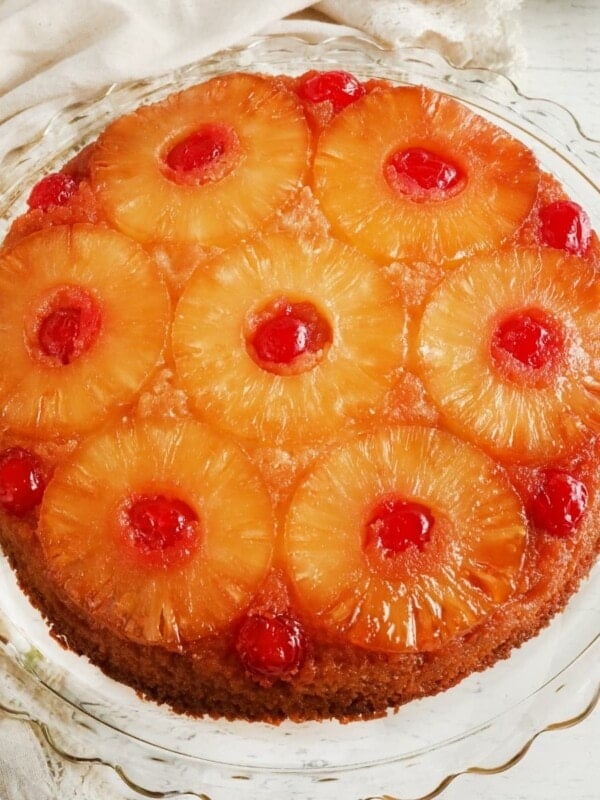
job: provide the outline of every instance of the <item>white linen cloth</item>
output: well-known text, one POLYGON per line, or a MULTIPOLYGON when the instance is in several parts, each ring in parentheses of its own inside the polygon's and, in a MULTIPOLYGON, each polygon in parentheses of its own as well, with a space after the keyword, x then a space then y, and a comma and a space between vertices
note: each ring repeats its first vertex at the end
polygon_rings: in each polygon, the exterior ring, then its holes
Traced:
MULTIPOLYGON (((211 0, 87 0, 0 0, 0 122, 4 122, 0 139, 0 157, 22 141, 24 130, 31 138, 65 103, 86 98, 102 87, 115 82, 157 75, 195 61, 258 32, 308 33, 315 37, 334 34, 340 29, 319 20, 319 15, 311 13, 309 19, 278 20, 312 5, 304 0, 211 0)), ((480 66, 509 71, 522 62, 516 17, 521 0, 325 0, 315 8, 335 22, 351 25, 395 46, 420 45, 438 49, 457 65, 480 66)), ((0 800, 112 800, 137 796, 104 767, 64 763, 27 723, 0 716, 0 800)), ((0 697, 10 707, 11 699, 0 697)))
MULTIPOLYGON (((27 130, 31 137, 46 124, 56 110, 73 100, 80 100, 111 83, 158 75, 206 56, 262 30, 272 22, 312 5, 302 0, 127 0, 0 0, 0 123, 7 121, 0 142, 0 156, 22 142, 22 130, 27 130)), ((439 50, 458 66, 479 66, 511 71, 523 61, 523 51, 519 44, 517 13, 521 0, 326 0, 315 7, 336 22, 353 26, 394 45, 419 45, 439 50)), ((298 20, 286 23, 288 30, 315 31, 316 23, 298 20)))
POLYGON ((322 12, 347 25, 354 26, 395 45, 421 46, 441 51, 455 66, 482 67, 503 71, 515 69, 524 63, 525 53, 520 41, 520 27, 518 21, 518 12, 522 0, 370 0, 325 0, 317 6, 322 12))

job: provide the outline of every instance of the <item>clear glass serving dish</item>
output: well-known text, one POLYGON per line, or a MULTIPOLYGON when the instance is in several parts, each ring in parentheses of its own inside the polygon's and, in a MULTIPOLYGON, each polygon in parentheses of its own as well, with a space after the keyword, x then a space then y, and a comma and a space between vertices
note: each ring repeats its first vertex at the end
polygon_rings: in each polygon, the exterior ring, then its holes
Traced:
MULTIPOLYGON (((24 597, 5 560, 0 561, 0 708, 36 728, 50 747, 67 759, 107 764, 122 779, 124 792, 150 797, 194 797, 212 800, 294 797, 314 800, 374 798, 434 798, 462 772, 492 773, 508 768, 524 755, 534 738, 547 730, 568 726, 587 715, 597 702, 600 689, 600 564, 550 627, 493 668, 469 678, 443 694, 412 703, 381 719, 344 725, 334 722, 270 725, 190 719, 138 698, 133 691, 108 679, 85 659, 63 649, 49 634, 46 625, 24 597)), ((316 43, 282 36, 259 38, 161 78, 109 87, 93 99, 64 108, 38 137, 5 154, 0 164, 0 236, 4 235, 10 220, 24 208, 28 190, 43 174, 57 167, 97 135, 113 117, 217 74, 236 70, 296 74, 312 69, 346 68, 362 78, 381 75, 398 84, 426 84, 456 97, 532 147, 544 168, 558 176, 572 197, 586 208, 596 229, 600 228, 600 142, 588 139, 568 111, 548 101, 524 97, 508 79, 486 70, 456 70, 435 53, 416 48, 392 52, 363 37, 340 37, 316 43)))

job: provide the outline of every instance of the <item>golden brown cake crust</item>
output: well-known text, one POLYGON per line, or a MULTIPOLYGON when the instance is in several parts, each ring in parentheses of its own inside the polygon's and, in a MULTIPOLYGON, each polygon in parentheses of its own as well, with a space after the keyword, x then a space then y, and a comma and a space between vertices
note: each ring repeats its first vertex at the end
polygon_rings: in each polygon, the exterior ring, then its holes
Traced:
POLYGON ((82 616, 78 610, 61 599, 42 568, 43 558, 35 537, 23 526, 1 524, 3 545, 24 592, 47 619, 58 643, 86 656, 112 678, 130 686, 143 697, 167 704, 180 713, 278 723, 287 718, 298 722, 333 717, 346 721, 376 717, 411 700, 447 690, 472 672, 485 670, 547 626, 554 615, 561 611, 587 575, 600 551, 600 509, 596 506, 572 546, 563 546, 546 535, 540 552, 529 552, 525 571, 531 584, 529 590, 518 596, 478 628, 452 642, 438 652, 425 654, 395 654, 377 653, 331 641, 312 644, 300 674, 292 681, 279 680, 262 686, 249 680, 237 658, 233 633, 204 641, 195 653, 193 646, 181 653, 126 641, 82 616))

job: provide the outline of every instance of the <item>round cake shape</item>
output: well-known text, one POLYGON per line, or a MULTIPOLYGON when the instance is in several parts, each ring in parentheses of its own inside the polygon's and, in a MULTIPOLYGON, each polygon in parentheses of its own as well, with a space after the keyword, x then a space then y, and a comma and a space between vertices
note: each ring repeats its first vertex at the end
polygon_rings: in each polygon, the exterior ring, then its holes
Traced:
MULTIPOLYGON (((17 218, 0 256, 0 263, 66 235, 90 242, 105 281, 114 281, 123 297, 114 301, 133 315, 137 339, 105 351, 96 376, 131 380, 129 392, 98 405, 89 428, 71 422, 22 426, 5 416, 0 427, 0 538, 22 584, 57 635, 107 672, 146 695, 179 711, 267 721, 380 716, 388 708, 454 685, 468 673, 483 669, 538 632, 569 599, 600 548, 597 381, 598 240, 583 209, 571 201, 556 180, 540 171, 532 152, 454 101, 428 89, 393 88, 380 79, 364 83, 345 72, 301 77, 224 75, 118 121, 64 168, 42 180, 30 195, 30 211, 17 218), (515 424, 498 404, 479 402, 482 385, 502 398, 509 387, 524 418, 515 424), (341 212, 355 222, 346 230, 322 194, 324 170, 341 212), (173 315, 162 280, 125 284, 134 275, 163 275, 173 298, 182 296, 173 315), (236 180, 250 162, 249 148, 264 154, 251 182, 236 180), (450 401, 470 393, 478 398, 462 419, 450 401), (481 420, 498 424, 490 439, 479 438, 481 420), (123 229, 117 212, 133 210, 123 229), (384 116, 372 115, 388 97, 384 116)), ((21 340, 35 369, 66 377, 95 355, 108 328, 101 294, 91 284, 56 283, 33 304, 33 311, 7 315, 10 341, 21 340)), ((11 366, 0 382, 16 379, 11 366)))

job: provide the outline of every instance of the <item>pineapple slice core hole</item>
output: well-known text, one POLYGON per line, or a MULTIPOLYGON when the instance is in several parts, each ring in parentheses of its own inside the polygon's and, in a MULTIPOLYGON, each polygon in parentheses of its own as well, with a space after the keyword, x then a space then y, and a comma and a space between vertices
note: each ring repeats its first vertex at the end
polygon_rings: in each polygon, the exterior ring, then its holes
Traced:
POLYGON ((556 375, 563 361, 565 352, 565 334, 562 324, 552 315, 540 308, 529 308, 510 312, 497 320, 490 341, 490 351, 492 360, 498 370, 510 380, 536 386, 546 386, 556 375))
POLYGON ((325 316, 309 301, 292 301, 285 297, 279 297, 264 306, 257 312, 250 314, 246 322, 245 336, 247 351, 256 364, 266 371, 280 375, 294 375, 309 371, 320 363, 333 340, 332 328, 325 316))
POLYGON ((206 124, 196 131, 182 139, 170 147, 163 157, 163 172, 168 179, 176 183, 198 186, 208 183, 220 181, 233 171, 240 161, 242 150, 239 138, 235 130, 230 126, 222 124, 206 124))
POLYGON ((394 495, 380 498, 372 509, 366 522, 363 546, 368 555, 381 559, 392 559, 410 548, 423 549, 429 540, 435 521, 433 514, 427 506, 418 502, 407 500, 394 495))
POLYGON ((25 338, 31 356, 50 366, 65 366, 70 364, 92 348, 98 337, 102 326, 102 314, 96 299, 81 286, 61 286, 56 288, 39 302, 36 309, 24 320, 25 338))
POLYGON ((150 567, 167 567, 184 563, 196 552, 199 538, 199 518, 195 511, 184 501, 174 496, 162 494, 131 495, 121 505, 118 515, 118 521, 122 534, 122 538, 129 553, 137 563, 150 567))
POLYGON ((457 163, 449 158, 422 147, 413 147, 393 152, 384 165, 384 175, 391 188, 396 192, 416 202, 445 200, 455 196, 465 188, 467 182, 465 173, 457 163))

